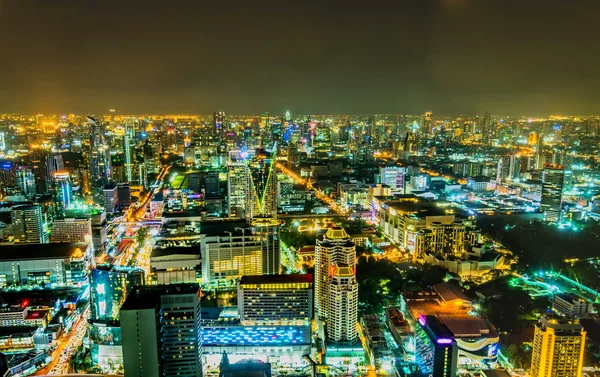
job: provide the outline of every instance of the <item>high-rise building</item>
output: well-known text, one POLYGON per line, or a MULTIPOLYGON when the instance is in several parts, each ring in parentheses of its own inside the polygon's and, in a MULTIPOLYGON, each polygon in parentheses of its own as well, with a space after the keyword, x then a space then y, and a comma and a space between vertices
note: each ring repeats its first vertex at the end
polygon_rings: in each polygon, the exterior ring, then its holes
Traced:
POLYGON ((355 276, 356 256, 356 246, 342 227, 331 227, 321 239, 317 239, 315 251, 315 308, 317 315, 327 321, 328 338, 335 342, 356 340, 358 336, 356 330, 358 303, 358 287, 355 276))
POLYGON ((266 227, 249 227, 245 221, 228 221, 218 222, 204 223, 201 236, 202 278, 204 282, 211 282, 219 280, 228 280, 237 279, 244 275, 257 275, 278 274, 280 270, 278 228, 266 227), (274 229, 278 233, 273 233, 274 229))
POLYGON ((418 316, 416 327, 416 334, 415 338, 416 348, 415 352, 417 364, 422 375, 430 377, 453 377, 457 376, 458 347, 453 334, 436 316, 430 315, 418 316))
POLYGON ((52 222, 50 230, 50 242, 90 242, 92 239, 92 230, 91 219, 66 218, 64 219, 57 219, 52 222))
POLYGON ((16 171, 15 178, 15 182, 22 194, 27 198, 31 199, 37 192, 36 187, 35 176, 31 168, 25 167, 19 167, 16 171))
POLYGON ((542 174, 542 188, 540 208, 543 214, 544 221, 555 222, 559 222, 561 219, 561 209, 563 197, 563 192, 565 176, 565 171, 563 166, 558 165, 546 164, 544 167, 542 174))
POLYGON ((114 213, 118 204, 119 204, 117 186, 113 183, 105 185, 103 190, 104 196, 104 209, 106 213, 114 213))
POLYGON ((540 133, 537 140, 536 157, 535 162, 535 166, 537 170, 540 170, 544 168, 545 162, 545 156, 543 151, 544 143, 543 144, 544 134, 540 133))
POLYGON ((275 154, 259 148, 248 162, 249 183, 250 185, 246 208, 246 217, 249 221, 255 218, 276 218, 277 214, 277 181, 275 165, 275 154))
POLYGON ((536 325, 532 347, 532 359, 530 376, 535 377, 553 377, 557 376, 566 377, 578 377, 582 375, 583 362, 586 336, 586 332, 580 324, 576 322, 551 318, 542 316, 536 325))
POLYGON ((511 155, 507 155, 500 158, 498 162, 497 169, 497 175, 496 180, 497 184, 501 184, 503 180, 512 180, 516 179, 520 177, 521 169, 521 160, 519 156, 511 155))
POLYGON ((107 184, 111 176, 111 170, 110 151, 108 146, 105 141, 103 128, 99 121, 94 118, 91 114, 87 119, 91 129, 90 135, 89 166, 90 183, 92 187, 100 188, 107 184))
POLYGON ((16 206, 11 209, 11 226, 12 234, 16 242, 37 243, 48 243, 48 235, 45 228, 41 207, 37 205, 23 205, 21 206, 16 206))
POLYGON ((127 296, 134 287, 144 285, 144 271, 141 269, 134 269, 110 265, 98 265, 90 271, 90 301, 91 303, 90 322, 99 321, 114 322, 119 320, 119 311, 127 296))
POLYGON ((56 172, 53 177, 52 186, 53 201, 54 207, 54 211, 56 218, 64 218, 66 211, 67 207, 71 204, 72 200, 72 186, 70 177, 69 173, 65 172, 56 172))
POLYGON ((242 219, 246 217, 246 205, 250 187, 248 165, 246 160, 249 158, 249 152, 236 150, 236 151, 229 151, 229 158, 227 168, 228 192, 228 210, 229 218, 234 219, 242 219))
POLYGON ((198 377, 202 376, 200 329, 200 291, 197 284, 174 284, 176 285, 136 287, 127 297, 121 308, 120 317, 122 336, 124 367, 124 374, 129 377, 168 377, 175 376, 198 377))
POLYGON ((44 190, 44 192, 48 192, 52 190, 55 173, 60 172, 64 172, 64 164, 62 156, 59 154, 52 155, 46 155, 45 160, 44 168, 41 174, 46 183, 44 190))
POLYGON ((226 129, 225 120, 225 113, 221 111, 219 112, 214 112, 213 115, 213 130, 214 134, 218 139, 222 138, 225 134, 225 127, 226 129))
POLYGON ((123 150, 125 158, 125 162, 126 179, 129 183, 133 182, 133 171, 134 167, 133 160, 133 140, 135 135, 133 122, 130 121, 125 124, 125 134, 123 138, 123 150))
POLYGON ((313 280, 311 274, 293 274, 285 275, 242 276, 238 284, 238 306, 241 321, 256 324, 260 323, 291 322, 310 322, 313 317, 313 280))

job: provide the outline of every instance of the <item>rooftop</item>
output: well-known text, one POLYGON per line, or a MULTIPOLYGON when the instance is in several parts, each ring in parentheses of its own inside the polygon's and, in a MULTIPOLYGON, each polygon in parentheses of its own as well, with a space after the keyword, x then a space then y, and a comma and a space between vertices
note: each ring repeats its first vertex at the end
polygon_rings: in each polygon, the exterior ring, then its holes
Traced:
POLYGON ((199 294, 199 288, 198 284, 188 283, 190 284, 180 284, 151 286, 142 286, 135 287, 131 293, 127 297, 120 310, 136 310, 151 309, 155 308, 159 305, 160 297, 164 295, 195 294, 199 294))
POLYGON ((293 283, 313 283, 313 278, 312 274, 279 274, 277 275, 252 275, 250 276, 246 275, 242 276, 239 283, 240 285, 249 284, 270 284, 293 283))
POLYGON ((451 284, 445 283, 439 283, 433 286, 434 290, 439 294, 440 299, 447 303, 451 302, 455 300, 459 300, 466 303, 470 303, 471 302, 464 294, 459 288, 451 284))
POLYGON ((195 255, 200 256, 200 247, 197 245, 191 247, 181 246, 176 246, 168 247, 164 248, 156 247, 152 250, 151 257, 159 257, 175 255, 189 255, 193 256, 195 255))
POLYGON ((78 250, 81 252, 86 250, 88 247, 88 243, 74 242, 62 242, 60 243, 51 243, 43 244, 25 243, 11 244, 2 246, 3 251, 0 255, 0 261, 22 260, 33 259, 39 259, 70 258, 78 250))

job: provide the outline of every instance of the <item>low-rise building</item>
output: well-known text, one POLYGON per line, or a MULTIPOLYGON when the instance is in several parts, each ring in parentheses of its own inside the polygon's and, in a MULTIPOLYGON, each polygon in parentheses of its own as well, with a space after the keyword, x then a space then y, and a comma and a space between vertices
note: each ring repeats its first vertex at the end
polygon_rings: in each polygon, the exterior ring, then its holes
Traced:
POLYGON ((564 293, 560 294, 554 294, 552 305, 552 310, 562 316, 564 316, 570 319, 576 319, 583 318, 587 314, 592 312, 593 304, 584 299, 568 293, 564 293))

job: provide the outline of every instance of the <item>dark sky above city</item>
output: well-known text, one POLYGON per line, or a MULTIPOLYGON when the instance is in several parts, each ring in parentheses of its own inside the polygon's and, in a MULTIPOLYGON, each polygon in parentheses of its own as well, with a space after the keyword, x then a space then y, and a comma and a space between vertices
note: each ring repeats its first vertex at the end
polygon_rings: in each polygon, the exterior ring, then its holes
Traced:
POLYGON ((101 113, 112 107, 124 112, 175 113, 209 113, 220 109, 229 113, 291 112, 296 113, 420 113, 430 110, 437 114, 475 114, 486 112, 507 115, 600 114, 600 33, 596 19, 600 13, 600 1, 548 0, 332 1, 182 1, 0 0, 0 112, 101 113))

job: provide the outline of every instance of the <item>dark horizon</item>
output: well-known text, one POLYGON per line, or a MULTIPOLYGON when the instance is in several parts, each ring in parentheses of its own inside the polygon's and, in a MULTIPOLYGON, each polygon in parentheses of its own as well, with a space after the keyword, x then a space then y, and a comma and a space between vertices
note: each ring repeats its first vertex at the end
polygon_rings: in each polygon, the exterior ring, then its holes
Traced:
POLYGON ((591 1, 566 2, 550 0, 487 2, 467 0, 405 1, 372 3, 344 2, 232 2, 221 4, 181 1, 174 6, 162 1, 101 2, 0 0, 0 49, 4 58, 0 60, 0 112, 41 113, 107 113, 111 107, 123 113, 168 114, 209 114, 215 111, 238 114, 283 113, 288 110, 295 114, 420 114, 426 111, 446 115, 490 113, 517 116, 598 115, 600 72, 596 67, 600 54, 600 36, 594 29, 600 3, 591 1))

